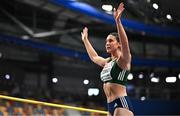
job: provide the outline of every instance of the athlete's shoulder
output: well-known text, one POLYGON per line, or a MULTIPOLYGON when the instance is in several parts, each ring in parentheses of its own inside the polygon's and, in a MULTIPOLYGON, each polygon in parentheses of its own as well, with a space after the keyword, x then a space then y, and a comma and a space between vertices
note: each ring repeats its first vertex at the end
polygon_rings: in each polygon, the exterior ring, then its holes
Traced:
POLYGON ((108 58, 105 58, 107 63, 113 60, 112 59, 111 57, 106 57, 108 58))

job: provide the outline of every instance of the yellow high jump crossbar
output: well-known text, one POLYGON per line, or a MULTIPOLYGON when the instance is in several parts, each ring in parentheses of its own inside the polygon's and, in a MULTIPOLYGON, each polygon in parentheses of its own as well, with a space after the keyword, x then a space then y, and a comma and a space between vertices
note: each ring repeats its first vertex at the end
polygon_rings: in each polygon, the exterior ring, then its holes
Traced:
POLYGON ((106 111, 97 110, 93 109, 89 109, 85 108, 72 106, 64 105, 56 104, 52 103, 44 102, 33 100, 25 99, 14 97, 7 96, 3 95, 0 95, 1 100, 2 99, 5 99, 15 101, 27 103, 35 104, 39 105, 43 105, 53 107, 64 108, 69 109, 82 111, 91 112, 99 113, 104 114, 108 114, 108 112, 106 111))

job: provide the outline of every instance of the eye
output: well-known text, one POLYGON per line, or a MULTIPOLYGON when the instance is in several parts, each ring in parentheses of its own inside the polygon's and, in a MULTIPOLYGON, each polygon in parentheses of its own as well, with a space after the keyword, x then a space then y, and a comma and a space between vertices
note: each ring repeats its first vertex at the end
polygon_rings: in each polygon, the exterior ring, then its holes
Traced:
POLYGON ((105 42, 109 42, 109 43, 113 41, 112 39, 109 39, 105 42))

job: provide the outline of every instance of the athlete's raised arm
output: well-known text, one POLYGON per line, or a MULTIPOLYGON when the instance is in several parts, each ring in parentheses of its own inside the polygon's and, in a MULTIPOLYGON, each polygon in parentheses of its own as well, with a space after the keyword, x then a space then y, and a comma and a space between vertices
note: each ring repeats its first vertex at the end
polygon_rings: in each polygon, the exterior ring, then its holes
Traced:
MULTIPOLYGON (((114 14, 113 12, 115 20, 118 32, 119 38, 120 43, 122 47, 121 46, 122 54, 120 60, 123 60, 123 62, 127 64, 129 65, 131 62, 131 56, 128 40, 128 38, 125 31, 120 19, 123 12, 125 8, 124 9, 124 4, 122 3, 121 2, 117 10, 114 8, 114 14)), ((118 62, 122 62, 122 61, 120 61, 118 62)))
POLYGON ((104 58, 99 56, 95 50, 92 46, 89 40, 88 35, 88 29, 86 26, 81 33, 82 40, 85 46, 87 52, 91 60, 95 63, 103 67, 107 61, 108 60, 104 58))

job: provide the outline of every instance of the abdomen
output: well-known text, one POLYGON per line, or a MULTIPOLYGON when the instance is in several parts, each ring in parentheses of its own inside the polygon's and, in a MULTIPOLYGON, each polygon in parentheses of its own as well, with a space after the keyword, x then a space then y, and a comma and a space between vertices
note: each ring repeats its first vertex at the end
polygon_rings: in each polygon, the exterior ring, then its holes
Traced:
POLYGON ((109 82, 105 83, 104 83, 103 87, 105 94, 107 98, 107 101, 110 102, 117 98, 121 96, 127 96, 126 87, 122 85, 113 83, 107 83, 109 82))

